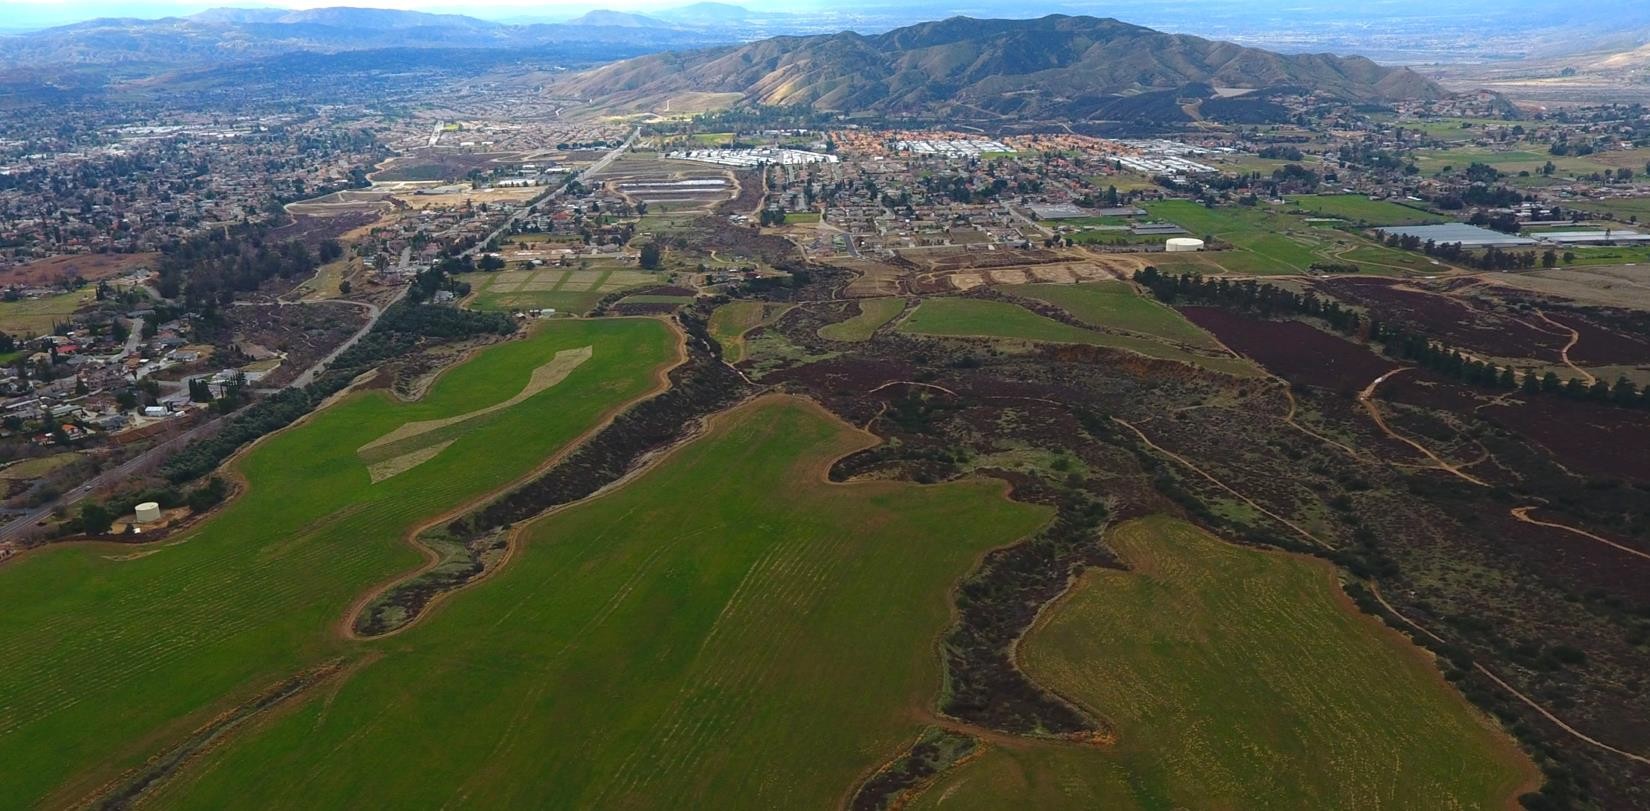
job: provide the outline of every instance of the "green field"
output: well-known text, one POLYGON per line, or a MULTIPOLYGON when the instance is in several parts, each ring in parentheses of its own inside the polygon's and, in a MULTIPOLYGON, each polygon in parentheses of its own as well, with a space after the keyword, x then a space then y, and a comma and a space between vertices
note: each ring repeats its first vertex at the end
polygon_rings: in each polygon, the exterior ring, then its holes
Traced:
POLYGON ((6 302, 0 302, 0 331, 19 337, 30 337, 50 334, 57 324, 68 321, 70 316, 79 309, 95 301, 95 291, 89 288, 37 298, 6 302))
MULTIPOLYGON (((505 342, 442 375, 421 402, 402 403, 381 389, 354 394, 287 431, 270 436, 235 464, 249 489, 199 529, 144 549, 103 543, 48 547, 0 566, 0 759, 0 795, 8 806, 70 805, 124 771, 173 746, 210 719, 309 667, 338 658, 355 661, 371 648, 344 640, 337 630, 350 605, 375 585, 418 565, 423 557, 403 540, 408 532, 431 517, 522 477, 620 405, 652 389, 657 373, 676 353, 676 339, 666 325, 650 318, 546 323, 528 339, 505 342), (374 484, 362 447, 418 423, 437 424, 468 415, 434 455, 374 484), (519 397, 562 352, 584 353, 590 355, 549 386, 506 409, 487 408, 519 397)), ((302 775, 290 772, 279 779, 296 787, 302 775)))
POLYGON ((507 311, 528 309, 553 308, 560 314, 583 315, 604 297, 612 293, 660 283, 664 275, 626 267, 597 265, 589 268, 550 268, 467 273, 454 278, 472 285, 472 295, 467 305, 474 309, 507 311))
MULTIPOLYGON (((1306 273, 1313 263, 1358 263, 1363 272, 1373 275, 1405 275, 1440 272, 1444 267, 1431 265, 1425 258, 1382 246, 1359 235, 1305 223, 1301 217, 1268 207, 1227 206, 1210 209, 1194 201, 1172 200, 1146 204, 1153 217, 1169 220, 1191 231, 1194 236, 1212 235, 1232 246, 1229 250, 1154 256, 1153 262, 1165 270, 1233 273, 1247 275, 1284 275, 1306 273)), ((1362 208, 1353 203, 1325 203, 1326 198, 1316 198, 1316 205, 1355 209, 1362 208)))
POLYGON ((869 340, 876 331, 903 312, 906 304, 905 300, 900 298, 858 299, 859 313, 843 321, 827 325, 817 330, 820 336, 829 340, 851 342, 869 340))
POLYGON ((811 224, 818 223, 821 218, 820 212, 791 212, 786 214, 784 220, 785 224, 811 224))
POLYGON ((1399 635, 1359 612, 1340 594, 1332 568, 1319 562, 1229 545, 1184 522, 1159 517, 1119 525, 1108 538, 1131 571, 1094 569, 1024 642, 1022 656, 1027 673, 1111 723, 1117 743, 1101 748, 1042 746, 997 749, 941 779, 916 804, 925 808, 1382 808, 1477 809, 1515 806, 1514 795, 1531 787, 1535 768, 1506 736, 1448 686, 1429 659, 1399 635))
POLYGON ((1003 289, 1014 294, 1042 301, 1064 310, 1085 323, 1098 328, 1120 330, 1163 339, 1204 349, 1219 349, 1218 345, 1208 334, 1194 326, 1174 310, 1138 293, 1130 283, 1119 281, 1070 284, 1029 284, 1008 286, 1003 289))
POLYGON ((1303 195, 1290 197, 1290 210, 1298 211, 1314 217, 1337 217, 1358 225, 1379 226, 1429 224, 1449 222, 1450 218, 1420 209, 1384 200, 1372 200, 1363 195, 1303 195))
POLYGON ((899 326, 901 332, 944 337, 974 337, 1023 340, 1037 342, 1082 344, 1126 350, 1149 357, 1186 363, 1240 376, 1255 374, 1253 367, 1243 360, 1230 357, 1205 357, 1159 341, 1127 335, 1096 332, 1051 319, 1011 303, 990 300, 955 298, 928 298, 899 326))
POLYGON ((708 324, 709 331, 722 347, 724 360, 730 363, 738 363, 745 355, 744 335, 758 326, 777 320, 791 305, 752 301, 733 301, 718 307, 712 315, 708 324))
POLYGON ((915 738, 942 686, 935 640, 951 619, 950 590, 985 551, 1031 533, 1050 516, 1046 509, 1007 501, 1002 483, 977 480, 931 486, 885 481, 842 485, 825 482, 826 466, 870 440, 809 403, 772 396, 715 419, 710 431, 625 486, 528 526, 517 554, 496 576, 451 598, 440 611, 403 634, 367 646, 373 656, 345 681, 210 754, 155 798, 165 807, 219 808, 244 804, 249 796, 265 807, 378 808, 819 808, 834 807, 858 778, 915 738))

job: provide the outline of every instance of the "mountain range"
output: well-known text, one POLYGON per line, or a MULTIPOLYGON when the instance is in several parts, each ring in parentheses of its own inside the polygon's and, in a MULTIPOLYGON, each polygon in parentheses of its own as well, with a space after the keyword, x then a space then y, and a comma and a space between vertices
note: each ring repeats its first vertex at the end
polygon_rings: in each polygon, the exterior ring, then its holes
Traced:
MULTIPOLYGON (((299 52, 333 53, 394 48, 461 48, 526 49, 571 43, 623 45, 632 53, 651 49, 688 48, 740 41, 733 31, 614 12, 594 13, 571 23, 504 24, 461 15, 364 8, 333 7, 302 10, 219 8, 189 16, 155 19, 103 18, 0 38, 0 67, 42 67, 54 65, 112 65, 159 69, 229 63, 299 52)), ((695 13, 689 6, 682 20, 692 19, 695 13)))
POLYGON ((852 32, 806 37, 778 37, 740 45, 642 56, 580 73, 558 88, 559 93, 624 101, 640 107, 688 90, 743 94, 745 104, 805 105, 818 109, 932 114, 950 109, 997 116, 1094 117, 1122 105, 1131 116, 1155 109, 1158 120, 1194 115, 1183 108, 1193 100, 1240 110, 1283 93, 1314 92, 1356 103, 1439 97, 1444 93, 1435 83, 1407 69, 1383 67, 1365 58, 1317 54, 1286 55, 1187 35, 1169 34, 1111 19, 1054 15, 1032 20, 989 20, 960 17, 905 27, 870 37, 852 32))

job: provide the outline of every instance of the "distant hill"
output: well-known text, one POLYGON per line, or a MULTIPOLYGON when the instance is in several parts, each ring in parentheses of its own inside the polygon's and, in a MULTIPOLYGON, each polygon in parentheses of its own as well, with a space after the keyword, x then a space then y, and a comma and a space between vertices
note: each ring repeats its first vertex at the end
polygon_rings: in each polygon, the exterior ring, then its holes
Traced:
POLYGON ((594 10, 566 22, 567 25, 620 27, 631 28, 672 28, 672 24, 663 20, 640 14, 607 10, 594 10))
POLYGON ((616 12, 591 12, 575 24, 508 25, 459 15, 378 9, 337 7, 291 11, 280 9, 213 9, 192 16, 155 19, 104 18, 7 37, 0 47, 0 67, 42 67, 56 65, 114 65, 140 69, 164 69, 228 63, 301 52, 326 53, 401 48, 451 49, 462 48, 526 49, 570 43, 582 47, 609 43, 631 53, 653 49, 688 48, 737 41, 737 36, 713 29, 690 30, 651 18, 616 12))
POLYGON ((1407 69, 1383 67, 1365 58, 1320 54, 1286 55, 1192 36, 1168 34, 1110 19, 1053 15, 1033 20, 994 20, 959 17, 896 29, 876 36, 845 33, 803 37, 778 37, 736 46, 646 56, 598 68, 571 78, 558 90, 588 97, 612 97, 643 104, 688 90, 742 93, 748 103, 809 106, 825 110, 870 110, 898 114, 966 108, 975 115, 1089 117, 1117 107, 1120 99, 1141 95, 1162 96, 1134 106, 1157 111, 1162 120, 1193 118, 1202 102, 1242 120, 1282 93, 1316 92, 1355 103, 1443 96, 1438 85, 1407 69), (1260 91, 1236 99, 1229 89, 1260 91))
POLYGON ((747 23, 759 19, 783 16, 771 14, 757 14, 743 7, 726 3, 714 2, 702 2, 655 12, 653 16, 679 24, 690 25, 735 24, 747 23))

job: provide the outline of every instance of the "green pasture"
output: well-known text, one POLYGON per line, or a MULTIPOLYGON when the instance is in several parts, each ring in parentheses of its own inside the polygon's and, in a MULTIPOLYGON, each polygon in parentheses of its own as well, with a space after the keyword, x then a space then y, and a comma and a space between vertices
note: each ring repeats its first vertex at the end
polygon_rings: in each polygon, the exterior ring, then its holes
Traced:
POLYGON ((1051 319, 1011 303, 989 300, 957 298, 928 298, 898 327, 902 332, 943 337, 971 337, 1019 340, 1036 342, 1082 344, 1125 350, 1149 357, 1186 363, 1240 376, 1254 374, 1254 368, 1239 358, 1198 355, 1161 341, 1128 335, 1097 332, 1051 319))
MULTIPOLYGON (((337 631, 351 604, 378 583, 417 566, 423 557, 403 540, 420 523, 525 475, 617 407, 651 389, 656 371, 675 355, 676 340, 666 325, 648 318, 547 323, 529 338, 499 344, 441 376, 421 401, 403 404, 381 389, 353 394, 291 429, 270 436, 233 465, 250 486, 201 527, 145 548, 105 543, 47 547, 0 566, 0 710, 0 795, 8 806, 71 805, 116 776, 171 748, 202 724, 307 668, 364 652, 337 631), (472 414, 463 431, 432 458, 375 484, 358 449, 412 422, 443 419, 472 414), (534 372, 562 351, 592 347, 592 355, 557 383, 509 408, 474 414, 523 393, 534 372)), ((304 774, 272 775, 290 789, 303 785, 304 774)), ((413 748, 440 745, 442 736, 401 743, 413 748)), ((243 806, 252 795, 244 794, 226 804, 243 806)))
POLYGON ((437 612, 403 634, 375 643, 358 671, 210 754, 156 797, 157 806, 222 809, 255 797, 261 806, 317 808, 834 808, 854 782, 915 739, 942 686, 936 639, 951 620, 951 589, 985 551, 1026 536, 1048 520, 1048 510, 1008 501, 1001 483, 975 480, 928 487, 893 481, 828 484, 824 471, 833 460, 864 445, 867 438, 802 400, 769 397, 718 418, 710 431, 625 486, 527 527, 510 562, 495 577, 451 597, 437 612))
POLYGON ((1175 518, 1155 517, 1121 524, 1107 537, 1129 570, 1093 569, 1021 646, 1023 664, 1030 675, 1109 722, 1117 742, 1104 747, 1050 746, 1000 747, 942 778, 915 803, 919 808, 1202 808, 1471 809, 1509 807, 1536 771, 1514 743, 1443 680, 1430 658, 1394 632, 1354 608, 1339 591, 1332 568, 1320 562, 1229 545, 1175 518))
POLYGON ((0 332, 22 337, 49 335, 57 324, 68 321, 75 312, 95 301, 95 291, 89 287, 80 290, 14 301, 0 301, 0 332))
POLYGON ((1363 195, 1301 195, 1289 197, 1290 209, 1315 217, 1338 217, 1356 225, 1379 226, 1431 224, 1449 222, 1450 218, 1418 208, 1384 200, 1372 200, 1363 195))
POLYGON ((819 336, 834 341, 854 342, 869 340, 876 331, 903 312, 906 304, 905 300, 900 298, 858 299, 859 312, 846 320, 821 327, 818 331, 819 336))
POLYGON ((1210 350, 1220 348, 1211 336, 1189 322, 1174 310, 1140 294, 1128 282, 1110 281, 1078 284, 1030 284, 1009 286, 1002 289, 1014 294, 1041 301, 1064 310, 1079 320, 1096 328, 1126 331, 1210 350))

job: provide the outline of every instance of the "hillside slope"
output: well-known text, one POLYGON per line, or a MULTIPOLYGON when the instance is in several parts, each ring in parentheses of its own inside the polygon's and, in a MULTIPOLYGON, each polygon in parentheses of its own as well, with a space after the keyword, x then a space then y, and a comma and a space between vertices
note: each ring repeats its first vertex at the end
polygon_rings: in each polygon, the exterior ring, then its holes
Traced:
POLYGON ((614 97, 639 102, 689 90, 743 93, 748 103, 894 112, 932 111, 947 105, 963 105, 1001 115, 1075 113, 1104 105, 1105 98, 1193 87, 1188 96, 1203 96, 1211 88, 1304 89, 1355 102, 1434 97, 1443 94, 1436 84, 1407 69, 1382 67, 1367 59, 1320 54, 1285 55, 1192 36, 1168 34, 1110 19, 1052 15, 1034 20, 985 20, 960 17, 902 28, 871 37, 851 32, 809 37, 777 37, 743 45, 647 56, 602 67, 571 78, 562 91, 588 97, 614 97))

